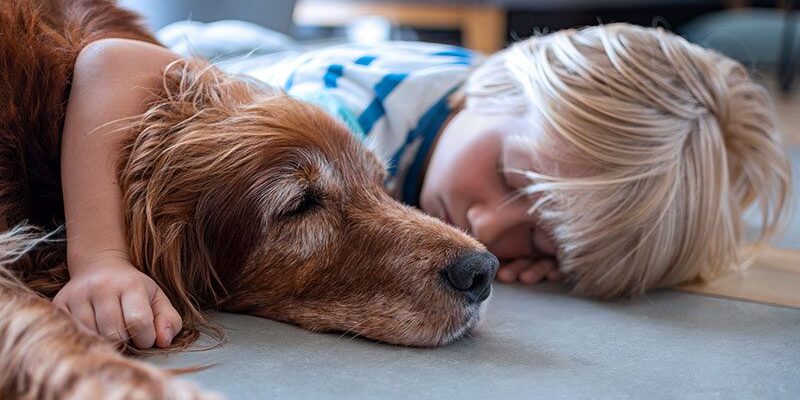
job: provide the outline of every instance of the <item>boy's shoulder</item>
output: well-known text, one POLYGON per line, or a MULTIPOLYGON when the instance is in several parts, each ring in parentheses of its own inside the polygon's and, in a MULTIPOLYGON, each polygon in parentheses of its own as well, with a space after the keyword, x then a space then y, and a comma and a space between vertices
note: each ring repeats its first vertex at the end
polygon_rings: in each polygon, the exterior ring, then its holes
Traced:
POLYGON ((101 86, 112 84, 124 87, 132 82, 149 82, 155 85, 161 80, 164 69, 168 64, 178 59, 178 55, 165 48, 153 44, 135 40, 114 38, 108 38, 95 41, 82 48, 76 59, 73 72, 74 84, 87 84, 101 86), (79 79, 84 76, 88 79, 79 79))

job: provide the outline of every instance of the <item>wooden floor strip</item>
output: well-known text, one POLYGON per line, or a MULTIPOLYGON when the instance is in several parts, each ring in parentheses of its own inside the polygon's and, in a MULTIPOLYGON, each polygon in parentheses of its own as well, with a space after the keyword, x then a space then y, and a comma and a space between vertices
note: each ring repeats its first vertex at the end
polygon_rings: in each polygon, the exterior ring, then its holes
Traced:
POLYGON ((730 272, 710 282, 688 284, 677 288, 677 290, 692 293, 744 300, 776 305, 800 308, 800 250, 772 248, 766 248, 752 267, 742 272, 730 272))

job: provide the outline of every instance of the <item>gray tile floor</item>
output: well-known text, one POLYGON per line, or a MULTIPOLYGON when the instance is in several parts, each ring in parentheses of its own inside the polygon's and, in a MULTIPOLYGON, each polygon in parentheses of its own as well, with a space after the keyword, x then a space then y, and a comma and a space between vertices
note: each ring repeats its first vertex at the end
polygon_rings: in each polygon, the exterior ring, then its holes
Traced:
POLYGON ((532 287, 498 285, 486 319, 473 337, 439 349, 414 349, 387 345, 331 334, 313 334, 287 324, 240 315, 218 314, 213 318, 227 328, 230 342, 216 349, 151 359, 155 364, 172 367, 214 363, 213 368, 186 376, 204 387, 223 393, 231 399, 256 399, 279 398, 304 399, 370 398, 391 399, 424 398, 569 399, 800 399, 800 310, 672 292, 656 292, 636 301, 602 302, 571 297, 558 285, 545 284, 532 287))

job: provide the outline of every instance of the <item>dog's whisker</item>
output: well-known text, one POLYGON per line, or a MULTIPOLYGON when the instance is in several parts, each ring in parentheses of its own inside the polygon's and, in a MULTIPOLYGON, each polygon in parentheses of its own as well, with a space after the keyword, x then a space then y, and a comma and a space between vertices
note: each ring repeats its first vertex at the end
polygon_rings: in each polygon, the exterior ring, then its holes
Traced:
POLYGON ((348 341, 351 341, 357 337, 361 336, 363 333, 354 331, 365 324, 374 320, 378 318, 377 316, 372 316, 364 319, 360 322, 350 327, 342 333, 339 337, 340 340, 346 336, 350 336, 348 341))

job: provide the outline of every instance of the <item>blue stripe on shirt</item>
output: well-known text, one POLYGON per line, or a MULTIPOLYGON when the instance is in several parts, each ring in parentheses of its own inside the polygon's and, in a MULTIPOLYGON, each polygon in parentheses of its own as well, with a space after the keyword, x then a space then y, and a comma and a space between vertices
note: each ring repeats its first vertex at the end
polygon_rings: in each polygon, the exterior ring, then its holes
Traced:
POLYGON ((407 77, 407 73, 391 73, 383 77, 375 86, 375 92, 377 97, 382 101, 398 86, 400 82, 407 77))
POLYGON ((448 100, 453 91, 452 89, 423 114, 416 127, 409 132, 405 142, 393 156, 390 162, 390 174, 394 174, 402 156, 408 146, 421 137, 422 142, 418 149, 413 161, 407 171, 402 184, 401 201, 412 206, 418 206, 422 180, 421 172, 432 145, 440 131, 450 112, 449 102, 448 100))
POLYGON ((384 115, 385 111, 382 103, 388 96, 402 81, 408 75, 404 73, 392 73, 385 76, 375 85, 374 90, 376 96, 361 114, 358 119, 358 122, 361 127, 363 132, 368 135, 375 123, 384 115))
POLYGON ((377 60, 377 56, 371 55, 366 55, 368 56, 363 56, 358 58, 355 62, 355 64, 367 66, 371 64, 376 58, 377 60))
POLYGON ((471 58, 473 57, 472 53, 465 49, 455 48, 456 49, 435 52, 430 55, 439 56, 449 56, 463 58, 471 58))
POLYGON ((455 61, 454 61, 446 63, 446 64, 451 65, 459 65, 470 66, 470 68, 473 64, 474 63, 468 60, 457 60, 455 61))
POLYGON ((362 130, 368 136, 370 132, 376 121, 384 115, 385 111, 383 107, 382 102, 376 98, 371 102, 358 118, 358 123, 362 130))
POLYGON ((297 69, 294 69, 290 74, 287 80, 284 85, 284 91, 288 92, 292 87, 293 85, 295 76, 297 69))
POLYGON ((337 79, 343 75, 343 65, 337 64, 332 64, 328 67, 327 71, 323 77, 324 83, 326 88, 337 88, 337 79))

